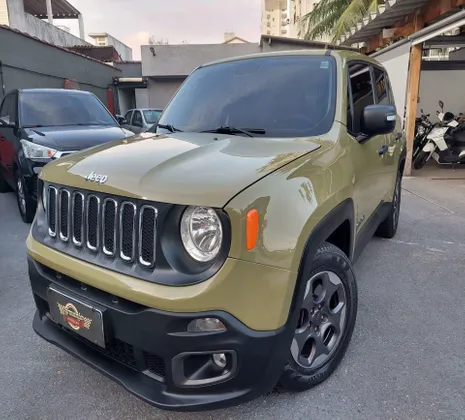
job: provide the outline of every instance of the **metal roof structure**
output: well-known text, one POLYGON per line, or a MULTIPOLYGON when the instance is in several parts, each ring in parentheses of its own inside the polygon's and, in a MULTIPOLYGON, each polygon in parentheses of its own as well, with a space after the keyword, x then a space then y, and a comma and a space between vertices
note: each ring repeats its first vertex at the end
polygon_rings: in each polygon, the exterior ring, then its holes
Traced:
POLYGON ((385 0, 385 4, 378 6, 377 10, 371 13, 355 26, 354 26, 337 40, 336 45, 350 45, 367 41, 371 37, 380 33, 385 28, 393 27, 396 23, 404 18, 411 13, 427 4, 429 0, 385 0))
MULTIPOLYGON (((81 13, 71 4, 66 0, 52 0, 53 19, 77 19, 81 13)), ((47 9, 45 0, 24 0, 24 11, 40 19, 47 19, 47 9)))

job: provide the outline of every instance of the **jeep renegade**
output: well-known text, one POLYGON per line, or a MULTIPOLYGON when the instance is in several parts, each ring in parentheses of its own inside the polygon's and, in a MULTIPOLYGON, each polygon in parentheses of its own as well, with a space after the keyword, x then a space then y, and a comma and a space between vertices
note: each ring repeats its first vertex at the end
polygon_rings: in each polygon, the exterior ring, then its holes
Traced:
POLYGON ((405 143, 387 72, 375 61, 358 53, 337 51, 296 51, 252 55, 210 63, 194 70, 162 113, 156 132, 148 132, 70 155, 47 164, 40 173, 40 203, 27 242, 30 279, 37 310, 32 326, 40 336, 103 373, 145 401, 167 410, 204 410, 242 403, 278 387, 293 391, 305 391, 329 377, 341 361, 352 337, 357 311, 357 290, 353 263, 373 234, 390 239, 398 228, 405 143))

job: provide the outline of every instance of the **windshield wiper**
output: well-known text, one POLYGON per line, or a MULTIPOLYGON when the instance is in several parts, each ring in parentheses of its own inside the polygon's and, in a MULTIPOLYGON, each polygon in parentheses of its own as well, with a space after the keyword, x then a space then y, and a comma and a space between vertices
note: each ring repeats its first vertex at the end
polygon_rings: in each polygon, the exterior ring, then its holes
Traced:
POLYGON ((254 134, 265 134, 267 130, 256 128, 239 128, 228 126, 221 126, 219 127, 214 129, 206 130, 201 131, 201 132, 206 133, 211 133, 230 134, 234 134, 241 133, 246 135, 250 137, 254 137, 253 133, 254 134))
POLYGON ((172 133, 177 132, 183 132, 183 130, 181 130, 175 127, 171 124, 157 124, 157 127, 159 127, 163 129, 166 129, 172 133))

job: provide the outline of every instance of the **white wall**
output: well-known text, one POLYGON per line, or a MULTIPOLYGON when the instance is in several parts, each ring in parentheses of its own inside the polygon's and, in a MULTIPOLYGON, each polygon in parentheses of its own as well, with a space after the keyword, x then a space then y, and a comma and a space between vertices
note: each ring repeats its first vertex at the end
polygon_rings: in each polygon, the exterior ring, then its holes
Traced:
POLYGON ((136 107, 139 108, 148 108, 149 106, 149 102, 148 89, 146 88, 142 88, 138 89, 135 89, 135 97, 136 107))
POLYGON ((427 113, 431 113, 431 120, 436 122, 436 112, 439 108, 438 101, 441 100, 445 103, 445 111, 449 111, 457 114, 461 112, 465 112, 465 70, 423 70, 421 73, 418 110, 417 111, 419 117, 421 108, 427 113))
POLYGON ((122 62, 123 61, 131 61, 132 59, 132 49, 127 46, 123 43, 117 39, 109 35, 107 38, 108 44, 114 46, 114 47, 121 57, 122 62))
POLYGON ((184 79, 150 79, 148 82, 148 89, 149 107, 158 108, 165 108, 168 103, 176 92, 182 83, 184 79))

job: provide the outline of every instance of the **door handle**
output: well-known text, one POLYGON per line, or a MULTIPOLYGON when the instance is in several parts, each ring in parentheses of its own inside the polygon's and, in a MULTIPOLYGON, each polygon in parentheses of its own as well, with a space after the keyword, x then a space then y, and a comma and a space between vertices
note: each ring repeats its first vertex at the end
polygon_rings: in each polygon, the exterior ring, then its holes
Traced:
POLYGON ((389 149, 388 145, 383 145, 378 151, 378 153, 380 156, 385 154, 388 150, 389 149))

